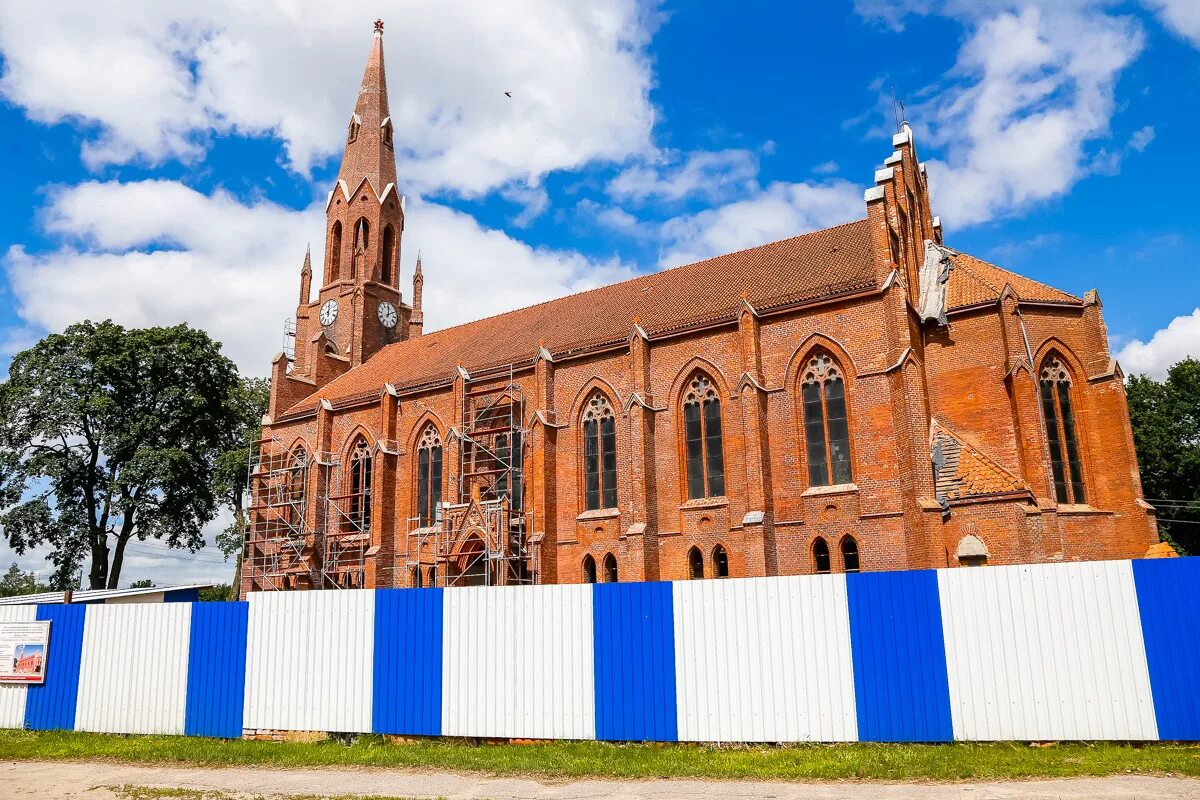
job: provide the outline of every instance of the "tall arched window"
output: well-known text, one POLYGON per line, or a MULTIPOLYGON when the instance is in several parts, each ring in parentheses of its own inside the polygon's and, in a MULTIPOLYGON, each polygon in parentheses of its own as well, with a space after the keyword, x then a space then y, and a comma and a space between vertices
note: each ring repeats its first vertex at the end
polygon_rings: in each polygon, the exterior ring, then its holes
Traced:
POLYGON ((714 549, 712 556, 714 577, 719 578, 725 578, 729 576, 728 553, 722 545, 718 544, 714 549))
POLYGON ((592 394, 585 406, 583 417, 585 510, 617 508, 615 416, 607 397, 598 391, 592 394))
POLYGON ((813 542, 812 549, 814 572, 818 574, 826 574, 831 572, 830 554, 828 544, 824 538, 819 537, 813 542))
POLYGON ((618 582, 618 567, 616 558, 612 553, 608 553, 605 557, 603 562, 604 574, 604 581, 607 583, 614 583, 618 582))
POLYGON ((809 481, 810 486, 821 486, 850 483, 852 479, 844 379, 840 368, 827 352, 819 351, 810 356, 801 377, 801 388, 809 481))
POLYGON ((1050 355, 1043 364, 1040 385, 1042 406, 1045 418, 1056 497, 1059 503, 1082 504, 1086 502, 1071 389, 1072 385, 1070 373, 1057 355, 1050 355))
POLYGON ((426 527, 434 524, 437 520, 437 510, 441 502, 442 484, 442 444, 435 426, 431 423, 426 426, 418 445, 417 472, 417 514, 419 527, 426 527))
POLYGON ((593 584, 597 582, 596 564, 594 559, 591 555, 587 555, 583 560, 582 569, 582 578, 584 583, 593 584))
POLYGON ((688 498, 719 497, 725 495, 721 410, 718 394, 711 380, 698 372, 689 382, 684 398, 683 410, 688 498))
POLYGON ((703 557, 698 547, 693 546, 688 553, 688 577, 692 580, 696 580, 704 578, 704 568, 703 557))
POLYGON ((361 531, 369 531, 371 527, 371 492, 373 460, 371 450, 365 438, 360 437, 352 449, 349 457, 350 476, 348 518, 351 525, 361 531))
POLYGON ((390 224, 385 226, 383 233, 382 244, 382 250, 381 281, 385 284, 390 285, 393 283, 395 251, 395 239, 394 228, 390 224))
POLYGON ((327 260, 328 268, 328 273, 325 280, 326 284, 332 283, 340 279, 340 265, 342 254, 342 223, 338 221, 333 225, 329 235, 329 252, 327 260))
POLYGON ((360 217, 355 224, 351 266, 351 278, 358 277, 360 254, 360 249, 363 255, 363 271, 366 272, 365 254, 369 246, 370 227, 365 217, 360 217))
POLYGON ((859 552, 856 541, 853 536, 847 535, 841 541, 840 545, 843 565, 843 571, 848 572, 860 572, 860 565, 859 552))

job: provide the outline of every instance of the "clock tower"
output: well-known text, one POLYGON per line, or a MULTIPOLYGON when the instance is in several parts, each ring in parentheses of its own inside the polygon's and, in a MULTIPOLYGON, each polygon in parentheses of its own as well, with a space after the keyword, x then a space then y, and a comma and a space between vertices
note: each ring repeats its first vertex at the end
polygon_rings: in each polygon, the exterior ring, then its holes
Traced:
MULTIPOLYGON (((403 303, 398 281, 400 250, 405 220, 404 199, 397 190, 393 126, 389 111, 383 53, 383 22, 376 20, 373 41, 354 112, 348 120, 345 145, 337 180, 327 200, 327 223, 321 285, 314 300, 311 296, 311 260, 307 255, 301 275, 301 293, 296 314, 295 360, 290 369, 277 358, 275 369, 292 385, 279 402, 283 405, 303 397, 344 372, 364 362, 385 345, 408 338, 411 307, 403 303)), ((272 414, 278 405, 272 397, 272 414)))

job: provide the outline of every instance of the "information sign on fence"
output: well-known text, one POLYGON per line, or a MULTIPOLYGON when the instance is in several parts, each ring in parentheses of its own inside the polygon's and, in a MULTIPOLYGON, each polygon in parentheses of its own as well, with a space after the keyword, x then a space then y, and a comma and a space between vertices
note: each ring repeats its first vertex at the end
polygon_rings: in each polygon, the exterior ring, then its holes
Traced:
POLYGON ((34 622, 0 622, 0 683, 40 684, 44 682, 49 640, 50 621, 36 621, 34 622))

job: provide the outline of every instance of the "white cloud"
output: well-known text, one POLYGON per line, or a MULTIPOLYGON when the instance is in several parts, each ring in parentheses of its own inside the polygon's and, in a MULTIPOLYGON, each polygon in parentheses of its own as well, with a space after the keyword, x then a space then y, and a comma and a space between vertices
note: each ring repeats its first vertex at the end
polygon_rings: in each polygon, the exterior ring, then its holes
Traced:
MULTIPOLYGON (((1107 3, 1082 0, 983 0, 977 3, 960 0, 937 6, 936 12, 959 19, 968 28, 954 67, 939 84, 924 92, 930 98, 910 107, 910 118, 928 142, 940 148, 944 156, 927 162, 938 212, 951 224, 967 225, 1018 212, 1067 192, 1090 171, 1112 172, 1119 167, 1119 154, 1089 152, 1089 144, 1110 136, 1109 124, 1115 108, 1114 87, 1118 76, 1141 52, 1144 36, 1136 18, 1107 13, 1107 3)), ((905 13, 936 13, 933 5, 923 0, 891 4, 860 0, 857 10, 897 26, 905 13)))
MULTIPOLYGON (((244 372, 262 375, 281 345, 283 320, 295 313, 304 241, 312 241, 314 252, 323 252, 324 213, 320 203, 298 212, 263 201, 246 204, 224 192, 205 195, 174 181, 90 182, 71 188, 56 188, 42 218, 46 231, 63 239, 61 248, 35 254, 15 246, 4 259, 20 316, 28 327, 57 331, 78 320, 111 318, 129 327, 187 322, 210 333, 244 372)), ((575 253, 532 247, 497 230, 484 229, 474 218, 440 205, 415 199, 408 207, 409 226, 402 251, 409 273, 418 249, 424 251, 426 330, 456 324, 630 276, 633 270, 617 262, 595 262, 575 253)))
POLYGON ((671 267, 801 234, 864 217, 866 213, 861 188, 841 179, 826 183, 773 183, 746 199, 671 220, 663 225, 661 233, 664 243, 664 252, 660 260, 660 266, 671 267))
POLYGON ((283 142, 289 164, 303 173, 315 162, 338 153, 370 43, 371 21, 377 13, 387 20, 386 46, 391 110, 401 154, 402 190, 413 194, 444 188, 475 195, 515 180, 530 180, 548 172, 647 151, 655 113, 649 101, 651 69, 644 50, 655 23, 652 11, 633 0, 596 4, 565 4, 544 0, 523 4, 519 14, 502 4, 436 0, 414 3, 386 0, 365 8, 347 1, 307 0, 284 3, 245 3, 232 0, 165 0, 150 7, 134 0, 99 3, 67 0, 49 4, 8 3, 0 7, 0 50, 4 65, 0 94, 40 122, 76 121, 86 129, 83 157, 92 166, 140 160, 152 163, 201 157, 212 132, 276 136, 283 142))
POLYGON ((1142 0, 1146 5, 1157 12, 1163 23, 1174 32, 1187 40, 1194 46, 1200 48, 1200 4, 1193 0, 1142 0))
POLYGON ((1147 147, 1153 142, 1156 136, 1156 132, 1153 126, 1147 125, 1134 132, 1128 143, 1128 147, 1137 152, 1144 152, 1147 147))
POLYGON ((674 202, 694 197, 712 201, 726 201, 731 195, 738 196, 757 188, 756 178, 759 167, 757 154, 743 149, 728 149, 720 151, 694 151, 686 153, 675 151, 662 151, 649 161, 628 167, 611 180, 606 189, 611 196, 622 201, 653 201, 674 202))
POLYGON ((1127 374, 1144 374, 1160 380, 1165 377, 1170 367, 1187 357, 1200 358, 1200 307, 1188 315, 1176 317, 1165 327, 1155 332, 1148 341, 1135 340, 1126 343, 1116 356, 1127 374))
POLYGON ((820 175, 827 175, 836 173, 840 170, 837 161, 829 160, 816 165, 812 169, 812 173, 820 175))

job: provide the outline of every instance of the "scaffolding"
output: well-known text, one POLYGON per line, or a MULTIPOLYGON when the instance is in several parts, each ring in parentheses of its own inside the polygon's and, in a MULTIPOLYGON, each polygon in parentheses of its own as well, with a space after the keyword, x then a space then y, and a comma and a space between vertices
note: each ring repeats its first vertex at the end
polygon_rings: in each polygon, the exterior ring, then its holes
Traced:
POLYGON ((252 442, 249 448, 246 491, 251 503, 247 511, 244 535, 242 569, 243 580, 249 580, 252 591, 263 591, 302 588, 312 579, 311 561, 308 557, 308 456, 302 448, 290 453, 279 439, 271 437, 252 442))
POLYGON ((342 474, 343 465, 336 453, 322 452, 317 454, 317 461, 323 468, 318 492, 320 510, 317 543, 320 554, 317 588, 363 588, 365 584, 366 553, 370 546, 373 509, 371 492, 374 450, 366 444, 365 439, 361 439, 346 457, 346 474, 342 474))
POLYGON ((459 464, 455 478, 458 502, 438 502, 433 521, 416 516, 408 518, 403 565, 410 586, 522 585, 538 583, 540 574, 537 542, 533 541, 534 512, 526 507, 524 469, 526 441, 524 396, 510 365, 506 382, 473 381, 464 373, 460 426, 450 434, 458 441, 459 464))

